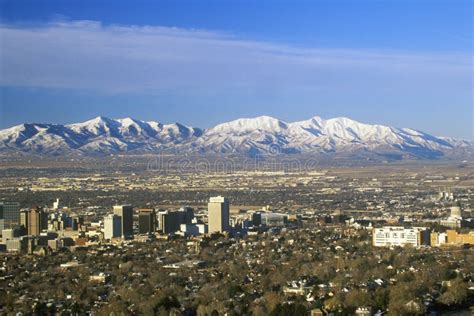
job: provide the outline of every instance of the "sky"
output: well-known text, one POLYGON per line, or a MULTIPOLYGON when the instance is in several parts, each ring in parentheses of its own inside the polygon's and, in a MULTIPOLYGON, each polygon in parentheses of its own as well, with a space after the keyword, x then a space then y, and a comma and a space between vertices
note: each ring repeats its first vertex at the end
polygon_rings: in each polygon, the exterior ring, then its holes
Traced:
POLYGON ((176 122, 204 128, 242 117, 269 115, 291 122, 318 116, 325 118, 344 116, 363 122, 414 128, 433 134, 474 140, 473 79, 473 2, 457 0, 413 0, 243 1, 168 1, 16 0, 12 1, 0 0, 0 129, 27 122, 69 123, 83 121, 100 115, 113 118, 130 117, 167 123, 176 122))

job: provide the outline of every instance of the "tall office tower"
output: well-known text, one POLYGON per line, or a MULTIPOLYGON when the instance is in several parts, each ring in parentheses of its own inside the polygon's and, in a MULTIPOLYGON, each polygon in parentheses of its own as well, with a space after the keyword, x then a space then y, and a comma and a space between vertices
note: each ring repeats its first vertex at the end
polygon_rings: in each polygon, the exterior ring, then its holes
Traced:
POLYGON ((159 226, 159 230, 164 234, 171 234, 176 232, 180 230, 180 225, 182 224, 184 216, 183 217, 184 212, 168 211, 162 211, 164 212, 159 212, 158 216, 159 226))
POLYGON ((29 214, 29 210, 25 209, 22 209, 20 212, 20 234, 23 236, 28 234, 28 229, 29 225, 28 220, 29 214))
POLYGON ((122 237, 126 238, 133 237, 133 207, 130 205, 123 205, 119 206, 114 206, 114 214, 120 216, 121 218, 121 223, 122 227, 121 229, 122 233, 122 237))
POLYGON ((27 211, 27 218, 26 220, 27 224, 26 229, 27 227, 27 234, 32 236, 36 236, 40 235, 43 230, 47 229, 48 223, 48 214, 44 212, 41 208, 36 207, 27 211))
POLYGON ((139 234, 147 234, 155 232, 156 228, 156 213, 154 209, 140 209, 139 212, 139 234))
POLYGON ((4 229, 9 229, 19 225, 20 223, 20 210, 19 203, 13 202, 0 202, 0 232, 4 229))
POLYGON ((220 196, 216 197, 211 197, 208 206, 208 221, 209 233, 220 232, 220 233, 229 231, 229 209, 230 207, 228 199, 220 196))
POLYGON ((63 205, 61 203, 59 198, 58 197, 54 203, 53 201, 53 209, 56 210, 63 208, 63 205))
POLYGON ((113 238, 117 238, 122 236, 122 219, 119 215, 111 214, 105 217, 104 218, 104 238, 109 240, 113 238))
POLYGON ((262 225, 262 213, 260 212, 256 212, 252 214, 252 225, 254 226, 258 226, 262 225))
POLYGON ((68 227, 72 228, 72 230, 81 230, 84 225, 84 217, 82 216, 74 215, 70 217, 70 223, 68 223, 68 227))
POLYGON ((180 230, 181 224, 192 224, 194 217, 194 210, 190 207, 184 207, 179 210, 175 211, 162 211, 158 213, 158 221, 157 226, 158 230, 164 234, 171 234, 176 232, 180 230))
POLYGON ((194 217, 194 209, 188 206, 184 206, 186 207, 183 207, 178 211, 182 212, 183 219, 181 224, 192 224, 194 217))

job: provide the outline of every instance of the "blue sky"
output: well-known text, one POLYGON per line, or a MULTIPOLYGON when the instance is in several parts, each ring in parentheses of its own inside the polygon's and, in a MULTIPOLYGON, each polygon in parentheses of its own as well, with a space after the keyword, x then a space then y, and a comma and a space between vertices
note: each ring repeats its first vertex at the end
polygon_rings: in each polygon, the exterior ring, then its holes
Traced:
POLYGON ((394 1, 113 1, 0 1, 0 129, 24 122, 71 123, 102 115, 115 118, 129 116, 141 119, 168 122, 178 121, 189 125, 205 127, 236 118, 269 115, 289 121, 305 119, 317 115, 327 118, 345 116, 364 122, 416 128, 435 134, 473 139, 472 1, 394 1))

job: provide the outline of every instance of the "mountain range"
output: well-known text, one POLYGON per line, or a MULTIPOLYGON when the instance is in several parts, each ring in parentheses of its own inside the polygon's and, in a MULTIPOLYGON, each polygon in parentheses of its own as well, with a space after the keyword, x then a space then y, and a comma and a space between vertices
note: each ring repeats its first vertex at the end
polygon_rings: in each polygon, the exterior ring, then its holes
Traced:
POLYGON ((435 158, 443 157, 458 152, 472 154, 473 142, 452 138, 434 136, 414 129, 365 124, 343 117, 326 120, 316 116, 308 120, 289 123, 269 116, 262 116, 254 118, 246 118, 220 124, 208 129, 190 127, 179 123, 167 124, 152 121, 148 122, 130 118, 114 119, 98 117, 82 123, 64 125, 37 123, 23 124, 0 131, 0 153, 20 153, 48 155, 65 155, 69 154, 92 155, 103 155, 123 153, 138 154, 162 152, 180 154, 273 154, 277 153, 288 154, 332 154, 358 152, 366 152, 400 157, 435 158))

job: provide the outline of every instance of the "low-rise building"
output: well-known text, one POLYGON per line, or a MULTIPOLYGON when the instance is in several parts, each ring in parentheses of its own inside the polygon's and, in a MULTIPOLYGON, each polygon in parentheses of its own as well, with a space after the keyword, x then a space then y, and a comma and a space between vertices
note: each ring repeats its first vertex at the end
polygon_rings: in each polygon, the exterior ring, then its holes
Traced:
POLYGON ((11 229, 6 229, 2 230, 2 240, 5 242, 10 239, 12 239, 20 237, 20 229, 16 228, 9 228, 11 229))
POLYGON ((417 246, 426 245, 430 245, 430 230, 425 227, 417 227, 407 228, 395 226, 389 226, 385 227, 379 228, 374 229, 373 234, 373 246, 378 247, 403 246, 408 245, 417 246))
POLYGON ((6 247, 8 252, 26 252, 28 249, 28 238, 24 237, 22 238, 20 238, 10 239, 6 241, 6 247))
POLYGON ((446 233, 431 233, 431 246, 455 246, 470 245, 474 245, 474 230, 467 233, 459 233, 455 230, 447 230, 446 233))

